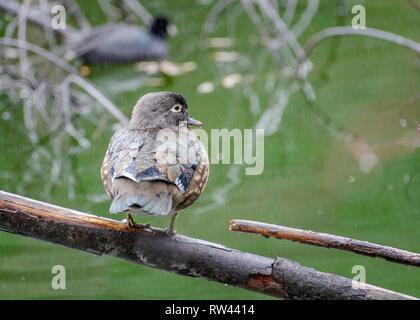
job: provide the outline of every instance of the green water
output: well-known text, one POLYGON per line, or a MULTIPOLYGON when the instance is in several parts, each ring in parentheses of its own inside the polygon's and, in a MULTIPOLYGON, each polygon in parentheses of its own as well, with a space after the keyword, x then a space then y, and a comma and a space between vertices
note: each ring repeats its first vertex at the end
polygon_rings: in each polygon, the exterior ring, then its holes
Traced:
MULTIPOLYGON (((197 203, 180 214, 175 230, 186 235, 220 243, 237 249, 271 257, 280 256, 295 260, 306 266, 352 278, 352 268, 356 265, 364 266, 368 283, 420 297, 420 269, 343 252, 227 231, 230 219, 248 219, 351 237, 416 252, 420 252, 420 150, 415 147, 406 147, 394 142, 414 135, 415 128, 401 126, 399 108, 408 98, 418 93, 420 86, 419 58, 411 51, 380 40, 356 37, 327 40, 319 45, 310 57, 314 67, 309 78, 314 88, 319 108, 328 115, 337 126, 357 133, 374 148, 379 160, 377 166, 368 174, 361 172, 348 144, 319 121, 319 112, 310 107, 300 91, 291 96, 276 133, 265 138, 265 171, 259 176, 244 176, 244 167, 238 166, 238 184, 224 194, 225 203, 200 212, 214 202, 213 195, 221 187, 230 183, 227 173, 232 169, 227 165, 213 165, 206 190, 197 203)), ((166 90, 182 93, 188 101, 191 114, 202 121, 205 129, 220 128, 253 128, 261 114, 276 102, 267 82, 270 76, 277 81, 287 81, 270 59, 266 49, 253 40, 257 32, 247 16, 234 8, 221 16, 211 37, 236 36, 235 49, 247 63, 216 64, 211 58, 212 49, 205 48, 201 27, 211 7, 194 1, 178 0, 143 3, 153 13, 168 13, 179 30, 178 36, 169 40, 171 62, 195 61, 197 70, 178 77, 167 78, 165 86, 153 87, 146 84, 134 90, 115 94, 107 92, 114 84, 141 77, 146 80, 147 75, 135 72, 131 66, 94 67, 89 78, 128 116, 138 98, 149 91, 166 90), (206 80, 220 83, 221 77, 234 73, 256 76, 254 82, 239 84, 230 90, 219 85, 213 92, 203 95, 197 92, 198 85, 206 80), (261 112, 258 116, 250 112, 249 91, 259 97, 261 112)), ((133 264, 108 256, 98 257, 47 243, 0 232, 0 299, 85 299, 266 299, 266 296, 199 279, 185 277, 133 264), (51 286, 51 267, 62 264, 67 270, 67 290, 54 290, 51 286)), ((74 159, 77 186, 74 200, 68 200, 66 188, 53 187, 48 202, 108 217, 109 201, 87 204, 86 195, 104 193, 99 172, 104 153, 112 133, 109 129, 97 137, 90 149, 74 159)), ((17 113, 13 119, 0 121, 0 171, 10 173, 0 178, 0 189, 17 193, 18 179, 25 166, 31 144, 17 124, 22 120, 17 113)), ((420 14, 406 2, 377 0, 366 2, 367 26, 389 31, 420 41, 420 14)), ((338 22, 332 1, 321 1, 320 8, 300 40, 301 45, 312 35, 326 27, 336 26, 338 22)), ((80 1, 92 23, 98 24, 104 21, 93 1, 80 1)), ((41 200, 44 181, 32 185, 23 195, 41 200)), ((420 107, 418 99, 410 108, 408 117, 412 121, 420 123, 420 107)), ((165 227, 170 221, 149 218, 153 225, 165 227)), ((341 22, 349 26, 352 17, 348 14, 341 22)), ((3 101, 1 112, 12 106, 3 101)))

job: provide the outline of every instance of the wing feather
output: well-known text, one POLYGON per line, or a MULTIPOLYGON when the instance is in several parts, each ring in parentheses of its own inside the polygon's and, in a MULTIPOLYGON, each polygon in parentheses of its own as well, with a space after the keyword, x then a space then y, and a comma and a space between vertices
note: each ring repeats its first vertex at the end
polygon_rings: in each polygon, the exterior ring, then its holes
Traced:
POLYGON ((107 152, 107 156, 109 163, 109 170, 112 181, 119 178, 126 178, 135 182, 159 180, 175 184, 182 193, 186 192, 190 184, 195 171, 202 157, 199 139, 194 134, 193 139, 189 139, 185 142, 178 142, 182 139, 172 139, 163 140, 159 138, 156 130, 141 130, 136 131, 125 129, 121 129, 116 132, 112 138, 107 152), (182 157, 185 153, 186 157, 182 157))

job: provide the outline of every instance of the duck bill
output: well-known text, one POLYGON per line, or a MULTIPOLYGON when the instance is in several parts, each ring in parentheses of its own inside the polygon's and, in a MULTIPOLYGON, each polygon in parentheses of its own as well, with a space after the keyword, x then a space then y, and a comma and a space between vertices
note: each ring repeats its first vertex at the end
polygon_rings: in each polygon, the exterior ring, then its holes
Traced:
POLYGON ((201 127, 202 125, 202 123, 198 120, 195 119, 190 116, 188 119, 187 124, 190 126, 196 126, 201 127))

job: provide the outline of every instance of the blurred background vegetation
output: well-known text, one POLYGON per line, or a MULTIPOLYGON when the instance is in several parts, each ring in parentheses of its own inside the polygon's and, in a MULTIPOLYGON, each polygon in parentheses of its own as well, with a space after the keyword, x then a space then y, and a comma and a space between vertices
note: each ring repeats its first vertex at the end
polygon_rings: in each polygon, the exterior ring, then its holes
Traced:
MULTIPOLYGON (((260 176, 246 176, 242 165, 212 165, 207 188, 197 203, 180 214, 175 228, 179 233, 223 244, 237 249, 271 257, 280 256, 295 260, 305 266, 351 278, 353 265, 365 266, 367 283, 420 297, 420 273, 418 269, 347 253, 227 231, 229 222, 233 218, 253 220, 345 236, 418 252, 420 232, 420 153, 417 126, 420 122, 420 100, 414 98, 420 90, 420 58, 414 52, 383 40, 354 36, 327 39, 318 45, 310 56, 312 69, 308 77, 316 97, 316 104, 309 103, 301 89, 289 95, 284 108, 279 105, 282 90, 294 81, 293 65, 277 61, 240 3, 233 2, 217 15, 212 31, 204 28, 217 1, 207 0, 141 1, 152 15, 165 14, 178 29, 177 36, 168 37, 169 54, 167 59, 179 67, 188 61, 194 68, 180 75, 171 75, 164 71, 146 72, 154 65, 140 64, 90 66, 87 78, 128 117, 138 98, 150 91, 175 91, 186 96, 192 116, 202 121, 206 130, 217 128, 253 128, 274 110, 270 117, 275 119, 265 139, 265 169, 260 176), (377 157, 367 167, 359 157, 364 150, 377 157), (222 47, 215 45, 215 38, 229 38, 222 47)), ((99 257, 35 240, 0 232, 0 299, 266 299, 266 296, 198 279, 188 278, 136 265, 108 256, 99 257), (67 273, 67 290, 51 289, 51 267, 58 264, 65 266, 67 273)), ((113 219, 124 219, 107 214, 110 202, 105 195, 99 172, 102 160, 117 120, 104 112, 102 127, 79 116, 74 119, 75 126, 90 140, 89 146, 70 153, 79 143, 71 138, 62 153, 67 159, 54 184, 46 188, 51 178, 51 169, 46 160, 38 175, 29 174, 35 161, 33 150, 41 146, 51 148, 47 140, 32 141, 24 124, 24 111, 19 99, 12 99, 5 88, 1 88, 0 107, 0 189, 113 219)), ((407 1, 382 0, 362 1, 333 1, 321 0, 312 19, 297 39, 302 46, 312 35, 326 28, 343 25, 350 26, 352 18, 351 7, 356 4, 365 5, 367 26, 392 32, 420 42, 420 12, 407 1)), ((92 25, 104 24, 108 18, 95 0, 76 1, 92 25)), ((297 22, 309 4, 305 1, 298 1, 292 24, 297 22)), ((42 30, 28 24, 28 41, 35 41, 42 30)), ((2 14, 1 30, 3 35, 11 17, 2 14)), ((169 220, 148 219, 154 226, 165 227, 169 220)), ((284 12, 287 1, 278 0, 279 11, 284 12)), ((42 65, 43 72, 48 74, 53 67, 42 65)), ((83 62, 77 61, 71 64, 79 69, 83 62)))

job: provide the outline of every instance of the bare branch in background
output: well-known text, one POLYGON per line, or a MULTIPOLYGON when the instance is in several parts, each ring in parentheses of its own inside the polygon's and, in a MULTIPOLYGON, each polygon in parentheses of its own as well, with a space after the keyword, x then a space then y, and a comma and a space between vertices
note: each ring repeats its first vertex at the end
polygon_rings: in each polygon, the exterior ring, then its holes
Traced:
MULTIPOLYGON (((57 38, 56 38, 54 29, 50 28, 49 27, 48 29, 46 25, 43 25, 42 28, 48 41, 49 47, 52 50, 57 47, 57 38)), ((39 0, 40 4, 39 6, 41 11, 46 14, 50 16, 50 7, 48 1, 49 0, 39 0)), ((12 35, 7 36, 12 38, 12 35)))
MULTIPOLYGON (((266 93, 270 98, 267 100, 272 104, 263 110, 259 109, 257 116, 255 120, 254 127, 264 129, 267 135, 275 134, 279 129, 282 116, 291 95, 298 91, 299 88, 304 88, 304 92, 308 99, 313 99, 314 94, 309 83, 296 82, 293 78, 295 73, 294 69, 298 63, 298 56, 304 51, 295 36, 290 30, 290 26, 283 21, 277 8, 271 1, 265 0, 242 0, 238 1, 230 0, 220 0, 215 3, 207 17, 203 29, 204 33, 209 33, 213 31, 217 18, 226 10, 228 15, 234 6, 230 4, 240 3, 252 22, 255 26, 260 37, 259 42, 262 42, 268 50, 273 60, 268 63, 273 64, 273 69, 278 68, 277 73, 277 78, 282 78, 282 81, 264 79, 259 82, 264 83, 274 83, 266 93)), ((234 187, 239 184, 242 179, 242 175, 236 173, 235 178, 236 184, 232 185, 229 177, 233 171, 232 166, 226 175, 226 179, 227 183, 214 190, 211 198, 217 198, 222 190, 230 190, 234 187)), ((288 4, 287 17, 288 21, 292 23, 295 13, 296 3, 292 1, 288 4)), ((220 206, 222 202, 217 202, 204 209, 214 209, 215 206, 220 206)), ((254 61, 253 69, 256 70, 260 61, 254 61)), ((303 27, 310 24, 301 22, 303 27)), ((307 63, 308 69, 310 68, 310 63, 307 63)), ((307 19, 309 15, 303 18, 307 19)), ((223 199, 227 198, 225 194, 223 199)), ((266 63, 266 61, 260 63, 266 63)))
POLYGON ((114 104, 108 99, 90 83, 85 79, 78 75, 77 69, 75 69, 65 61, 52 53, 42 48, 22 40, 18 40, 7 38, 0 38, 0 44, 12 46, 15 46, 26 51, 31 51, 39 55, 48 60, 52 63, 71 74, 65 81, 69 81, 77 84, 84 89, 93 97, 100 103, 118 120, 124 125, 128 123, 128 120, 114 104))
POLYGON ((61 0, 67 9, 69 14, 74 17, 77 23, 82 30, 87 30, 91 29, 91 25, 88 20, 84 13, 79 7, 76 1, 72 0, 61 0))
POLYGON ((251 2, 247 0, 241 0, 241 2, 244 8, 248 14, 252 22, 253 22, 257 29, 260 34, 261 35, 267 37, 265 38, 270 38, 270 34, 269 33, 265 28, 260 18, 251 2))
POLYGON ((283 19, 286 25, 289 26, 291 25, 293 18, 295 14, 295 10, 297 5, 297 0, 288 0, 287 3, 286 9, 284 14, 283 19))
MULTIPOLYGON (((68 51, 68 45, 84 31, 92 28, 84 13, 74 1, 62 0, 57 2, 66 6, 67 14, 73 17, 79 30, 67 24, 65 30, 59 29, 55 30, 51 26, 51 0, 26 0, 21 3, 13 0, 0 0, 0 10, 7 12, 15 17, 5 27, 5 37, 0 38, 1 55, 0 60, 0 92, 10 98, 10 104, 4 104, 0 108, 5 121, 12 119, 15 112, 22 112, 24 120, 15 127, 25 133, 32 143, 20 150, 24 153, 21 160, 23 169, 16 175, 18 192, 25 193, 30 186, 40 185, 41 180, 44 190, 42 195, 49 198, 52 188, 60 186, 67 187, 69 197, 74 198, 75 172, 80 171, 74 158, 92 145, 93 140, 98 138, 102 131, 109 130, 116 121, 122 125, 128 124, 128 118, 103 94, 90 82, 79 74, 77 68, 61 57, 68 51), (41 29, 36 38, 38 46, 27 39, 29 24, 35 25, 41 29), (95 127, 94 134, 87 136, 85 122, 95 127), (61 36, 64 41, 62 46, 57 36, 61 36)), ((121 1, 142 20, 151 20, 152 16, 142 6, 131 1, 121 1)), ((103 4, 105 11, 115 9, 105 0, 103 4)), ((110 22, 114 18, 106 12, 106 19, 110 22)))
MULTIPOLYGON (((363 35, 387 40, 409 48, 419 53, 419 44, 409 39, 384 31, 368 28, 361 30, 355 30, 351 27, 337 27, 325 29, 311 38, 304 46, 300 44, 297 38, 307 29, 318 10, 319 0, 308 0, 306 8, 302 11, 297 11, 297 0, 288 0, 283 14, 279 12, 278 7, 268 0, 238 0, 254 25, 260 37, 258 42, 263 44, 271 55, 272 61, 252 58, 253 62, 253 70, 257 70, 261 60, 261 64, 269 64, 273 66, 273 70, 277 69, 276 81, 272 79, 273 75, 267 73, 267 79, 258 82, 270 84, 270 89, 265 91, 263 100, 269 101, 270 105, 259 107, 254 127, 265 129, 265 133, 270 135, 275 133, 279 130, 284 110, 287 108, 291 96, 298 92, 302 92, 308 104, 308 108, 312 110, 320 123, 327 129, 330 134, 346 141, 354 141, 358 135, 337 124, 316 102, 316 93, 308 77, 313 65, 309 58, 309 54, 318 43, 327 38, 342 35, 363 35)), ((217 18, 226 10, 228 15, 231 9, 230 5, 237 2, 226 0, 218 0, 212 8, 204 25, 204 31, 209 32, 213 31, 217 18)), ((338 1, 336 14, 341 17, 346 11, 343 1, 338 1)))
POLYGON ((295 24, 291 30, 297 39, 302 33, 310 24, 318 9, 319 4, 319 0, 309 0, 307 6, 301 16, 298 22, 295 24))
MULTIPOLYGON (((24 0, 24 2, 19 12, 18 19, 18 37, 19 41, 23 43, 26 42, 26 23, 30 5, 31 5, 31 0, 24 0)), ((19 54, 19 59, 20 73, 22 74, 26 74, 29 70, 29 64, 26 52, 23 48, 18 48, 19 54)))
POLYGON ((117 21, 120 17, 120 12, 117 8, 110 4, 110 0, 98 0, 98 3, 103 12, 108 18, 109 20, 107 21, 113 21, 113 22, 117 21))
POLYGON ((136 14, 142 21, 146 26, 149 26, 153 20, 153 16, 144 8, 139 1, 135 0, 122 0, 122 2, 136 14))
POLYGON ((47 60, 65 71, 74 74, 78 74, 78 71, 72 66, 58 56, 51 52, 31 43, 25 41, 8 38, 0 38, 0 45, 12 46, 29 51, 33 52, 47 60))
POLYGON ((204 28, 203 29, 205 33, 209 33, 213 31, 215 26, 216 20, 221 13, 231 4, 235 2, 237 0, 218 0, 209 13, 204 24, 204 28))
MULTIPOLYGON (((76 31, 74 28, 69 25, 67 25, 65 30, 61 29, 52 29, 50 23, 50 19, 46 19, 45 15, 40 12, 36 12, 35 10, 30 10, 28 13, 27 20, 32 22, 39 26, 43 27, 44 29, 51 30, 61 35, 67 35, 76 31)), ((13 0, 0 0, 0 10, 1 10, 18 15, 22 6, 17 2, 13 0)), ((31 9, 34 7, 31 5, 31 9)))
MULTIPOLYGON (((299 61, 296 70, 297 78, 303 82, 304 86, 308 86, 309 84, 307 77, 308 72, 307 67, 308 58, 313 49, 321 42, 324 40, 332 37, 348 35, 354 35, 371 37, 388 41, 410 49, 420 54, 420 44, 412 40, 399 35, 377 29, 370 28, 360 29, 360 30, 345 26, 343 27, 334 27, 323 30, 310 38, 304 46, 304 50, 299 57, 299 61)), ((309 98, 310 95, 306 94, 309 103, 314 103, 316 98, 309 98)), ((305 91, 305 87, 301 88, 305 91)))
POLYGON ((126 116, 107 98, 89 82, 85 79, 79 76, 72 74, 65 79, 64 83, 74 83, 78 85, 89 93, 93 97, 111 114, 124 126, 128 124, 128 120, 126 116))
MULTIPOLYGON (((126 124, 128 121, 124 114, 108 99, 87 80, 80 76, 75 68, 52 52, 20 39, 0 38, 0 43, 4 48, 3 53, 14 47, 24 51, 27 63, 24 69, 14 68, 16 58, 9 58, 6 65, 0 62, 2 73, 0 80, 0 91, 6 92, 10 96, 14 95, 22 99, 23 123, 29 138, 33 145, 33 149, 28 157, 23 157, 29 162, 23 166, 30 169, 22 171, 23 177, 19 178, 18 191, 25 192, 26 186, 37 181, 45 180, 43 196, 49 197, 53 186, 68 184, 68 195, 74 198, 74 179, 68 178, 72 176, 76 168, 72 168, 70 157, 87 149, 91 144, 90 140, 83 132, 75 122, 76 116, 81 115, 87 120, 95 124, 107 115, 99 109, 105 110, 122 124, 126 124), (58 69, 61 73, 61 77, 65 77, 62 83, 56 84, 60 80, 40 77, 38 67, 33 66, 33 61, 40 57, 48 61, 50 70, 58 69), (48 141, 49 147, 45 147, 41 141, 48 141), (79 85, 79 90, 72 88, 72 84, 79 85), (74 138, 78 145, 72 143, 69 137, 74 138), (82 93, 83 90, 91 97, 86 100, 87 96, 82 93), (19 90, 15 95, 14 90, 19 90)), ((19 58, 16 62, 23 61, 19 58)), ((16 57, 22 58, 22 55, 16 57)))
POLYGON ((138 264, 186 276, 204 279, 285 299, 335 299, 386 300, 393 299, 411 300, 416 298, 371 285, 357 282, 343 277, 301 266, 298 262, 278 257, 274 259, 237 250, 218 244, 177 234, 172 236, 167 235, 163 230, 152 228, 147 229, 131 228, 124 223, 64 208, 5 192, 0 191, 0 230, 46 241, 98 255, 107 254, 138 264))
MULTIPOLYGON (((280 36, 289 44, 296 56, 299 56, 303 51, 295 36, 289 29, 278 14, 277 15, 273 7, 269 1, 265 0, 258 0, 258 3, 261 10, 268 19, 270 19, 280 36)), ((251 0, 244 0, 249 1, 251 0)))
POLYGON ((302 60, 309 56, 314 47, 324 40, 331 37, 347 35, 354 35, 371 37, 388 41, 410 49, 420 54, 420 44, 408 38, 389 32, 377 29, 372 28, 358 29, 354 29, 351 27, 345 26, 343 27, 334 27, 323 30, 310 38, 306 43, 304 47, 304 56, 299 57, 302 60))

